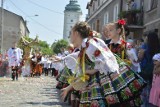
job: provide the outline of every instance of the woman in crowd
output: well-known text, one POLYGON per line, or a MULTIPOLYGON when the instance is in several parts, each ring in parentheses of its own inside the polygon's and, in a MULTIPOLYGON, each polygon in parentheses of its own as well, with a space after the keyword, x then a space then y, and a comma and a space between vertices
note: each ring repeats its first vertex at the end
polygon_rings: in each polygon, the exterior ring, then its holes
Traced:
POLYGON ((141 72, 140 75, 146 80, 148 84, 146 88, 143 90, 142 94, 143 104, 142 106, 144 107, 148 107, 149 103, 149 94, 151 87, 152 80, 153 74, 153 62, 152 58, 156 53, 160 52, 158 35, 156 33, 152 32, 151 32, 147 35, 145 35, 144 39, 144 43, 141 47, 139 51, 139 59, 141 68, 141 72))

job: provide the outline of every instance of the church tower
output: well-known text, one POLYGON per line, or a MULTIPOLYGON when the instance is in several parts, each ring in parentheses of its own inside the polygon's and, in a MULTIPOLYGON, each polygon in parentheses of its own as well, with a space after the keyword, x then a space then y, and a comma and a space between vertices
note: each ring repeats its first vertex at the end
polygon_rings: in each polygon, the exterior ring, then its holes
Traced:
POLYGON ((67 5, 66 6, 64 12, 64 24, 63 35, 63 39, 64 39, 68 40, 71 33, 71 30, 74 25, 76 22, 80 21, 82 15, 82 11, 81 10, 80 5, 79 5, 77 0, 70 0, 69 4, 67 5))

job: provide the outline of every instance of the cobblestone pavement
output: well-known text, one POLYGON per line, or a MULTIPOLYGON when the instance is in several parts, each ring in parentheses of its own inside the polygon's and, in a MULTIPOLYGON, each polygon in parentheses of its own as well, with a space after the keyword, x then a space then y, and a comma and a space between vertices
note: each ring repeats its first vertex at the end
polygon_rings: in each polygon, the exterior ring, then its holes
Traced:
POLYGON ((69 105, 60 101, 59 92, 55 87, 56 83, 56 80, 52 77, 46 77, 42 76, 41 78, 22 78, 22 77, 17 81, 11 81, 11 79, 9 78, 0 78, 0 107, 69 107, 69 105))

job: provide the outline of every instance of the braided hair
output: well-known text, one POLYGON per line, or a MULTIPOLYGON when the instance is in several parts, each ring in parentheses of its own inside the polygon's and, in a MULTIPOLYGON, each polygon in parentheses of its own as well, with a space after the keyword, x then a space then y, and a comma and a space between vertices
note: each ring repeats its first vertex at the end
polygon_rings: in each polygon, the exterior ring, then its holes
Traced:
POLYGON ((114 23, 116 27, 116 29, 120 29, 121 30, 119 34, 122 38, 124 41, 125 39, 125 32, 124 25, 119 23, 120 22, 116 22, 114 23))
POLYGON ((76 31, 80 34, 82 38, 87 38, 88 37, 91 30, 91 27, 87 24, 89 23, 85 22, 81 21, 82 22, 77 22, 74 26, 72 30, 75 31, 76 31))

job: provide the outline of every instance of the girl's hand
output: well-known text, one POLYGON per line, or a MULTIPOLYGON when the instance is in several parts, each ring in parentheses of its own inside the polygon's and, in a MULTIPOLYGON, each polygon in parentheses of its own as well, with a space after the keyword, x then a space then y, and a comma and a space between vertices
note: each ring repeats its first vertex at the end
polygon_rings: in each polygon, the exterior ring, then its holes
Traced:
POLYGON ((72 86, 71 85, 67 86, 67 87, 62 89, 61 92, 62 90, 61 97, 63 101, 66 99, 66 98, 69 92, 72 88, 72 86))

